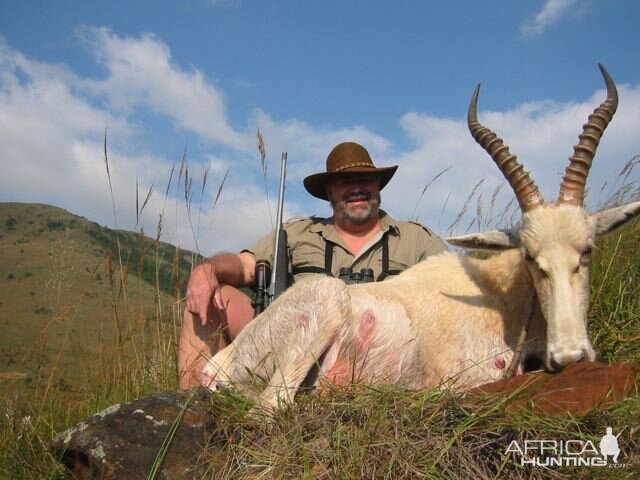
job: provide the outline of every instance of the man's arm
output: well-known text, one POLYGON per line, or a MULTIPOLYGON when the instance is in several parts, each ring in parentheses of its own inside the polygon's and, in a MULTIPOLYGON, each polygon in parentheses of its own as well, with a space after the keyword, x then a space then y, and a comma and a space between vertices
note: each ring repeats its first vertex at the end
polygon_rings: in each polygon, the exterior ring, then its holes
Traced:
POLYGON ((207 314, 209 305, 213 297, 214 306, 219 309, 225 308, 221 297, 221 284, 227 284, 236 287, 241 287, 253 285, 255 278, 255 258, 249 251, 238 254, 229 253, 217 255, 206 260, 195 268, 188 283, 186 295, 186 306, 189 311, 200 318, 200 322, 204 325, 208 322, 207 314))

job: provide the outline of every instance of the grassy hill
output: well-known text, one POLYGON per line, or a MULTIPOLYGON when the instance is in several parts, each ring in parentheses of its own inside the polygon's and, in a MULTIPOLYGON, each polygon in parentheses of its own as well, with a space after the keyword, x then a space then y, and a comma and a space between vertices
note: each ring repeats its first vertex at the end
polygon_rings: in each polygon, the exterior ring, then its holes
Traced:
POLYGON ((192 254, 165 243, 131 232, 111 230, 59 208, 38 204, 0 203, 0 323, 3 333, 0 339, 0 378, 5 382, 10 380, 29 388, 52 381, 67 390, 82 392, 90 375, 82 367, 88 358, 106 361, 106 351, 115 347, 119 354, 134 355, 133 337, 158 326, 164 330, 175 326, 177 302, 182 294, 191 268, 192 254))

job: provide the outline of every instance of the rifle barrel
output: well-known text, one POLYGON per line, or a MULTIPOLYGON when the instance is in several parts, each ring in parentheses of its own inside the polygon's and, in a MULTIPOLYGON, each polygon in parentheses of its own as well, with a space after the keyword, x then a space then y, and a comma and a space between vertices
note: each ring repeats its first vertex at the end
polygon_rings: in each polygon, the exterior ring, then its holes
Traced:
POLYGON ((283 152, 281 160, 280 184, 279 188, 278 207, 276 221, 277 229, 275 233, 273 267, 271 273, 271 277, 268 294, 271 302, 280 294, 283 289, 282 286, 276 286, 276 282, 278 278, 282 278, 282 274, 286 276, 286 272, 280 272, 282 269, 281 260, 277 257, 281 253, 280 249, 286 249, 286 235, 280 235, 283 230, 282 219, 283 214, 284 196, 286 174, 287 152, 283 152), (284 237, 285 246, 281 245, 283 239, 280 237, 284 237))

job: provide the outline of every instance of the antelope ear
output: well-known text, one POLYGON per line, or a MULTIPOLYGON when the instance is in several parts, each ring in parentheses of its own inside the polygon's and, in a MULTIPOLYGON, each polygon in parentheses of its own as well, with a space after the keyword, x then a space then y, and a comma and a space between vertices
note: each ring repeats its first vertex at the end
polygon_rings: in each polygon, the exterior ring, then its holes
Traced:
POLYGON ((465 248, 489 250, 505 250, 519 247, 520 241, 516 234, 518 232, 511 230, 494 230, 486 232, 470 234, 466 235, 446 238, 447 242, 453 245, 465 248))
POLYGON ((596 236, 606 235, 623 226, 628 222, 636 217, 640 214, 640 200, 626 205, 601 211, 591 215, 591 218, 596 222, 596 236))

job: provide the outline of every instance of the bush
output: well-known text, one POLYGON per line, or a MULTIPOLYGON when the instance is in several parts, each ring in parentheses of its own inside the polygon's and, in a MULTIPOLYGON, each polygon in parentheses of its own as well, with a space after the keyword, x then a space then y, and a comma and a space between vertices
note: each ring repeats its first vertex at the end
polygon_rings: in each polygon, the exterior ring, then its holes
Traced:
POLYGON ((46 226, 49 231, 64 230, 65 228, 65 224, 63 221, 59 220, 48 220, 46 224, 46 226))

